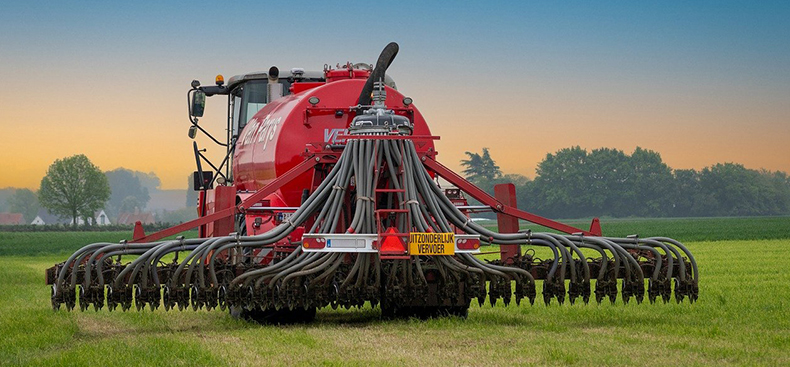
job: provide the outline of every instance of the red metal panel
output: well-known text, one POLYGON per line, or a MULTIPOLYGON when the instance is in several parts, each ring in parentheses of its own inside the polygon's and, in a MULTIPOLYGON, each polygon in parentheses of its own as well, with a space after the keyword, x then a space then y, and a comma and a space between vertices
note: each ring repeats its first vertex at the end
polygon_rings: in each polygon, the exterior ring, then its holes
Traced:
MULTIPOLYGON (((234 207, 236 198, 236 188, 232 186, 217 186, 216 188, 207 191, 209 199, 207 203, 207 214, 211 214, 218 211, 234 207)), ((210 237, 225 236, 234 231, 235 224, 233 215, 213 221, 207 225, 208 230, 207 236, 210 237)))
MULTIPOLYGON (((206 214, 205 209, 206 211, 206 191, 199 191, 198 193, 197 214, 198 218, 204 217, 206 214)), ((198 229, 198 233, 199 237, 206 237, 206 224, 207 222, 203 222, 198 229)), ((135 239, 136 242, 146 242, 141 238, 139 239, 135 239)))
POLYGON ((314 88, 318 87, 325 84, 324 82, 296 82, 291 85, 290 89, 292 94, 300 93, 300 92, 314 88))
POLYGON ((163 238, 177 234, 208 223, 212 221, 234 215, 236 211, 235 206, 200 218, 171 227, 133 241, 131 242, 139 243, 156 241, 163 238))
POLYGON ((599 218, 595 217, 596 218, 593 218, 591 223, 590 232, 597 236, 602 236, 602 229, 601 227, 599 218))
MULTIPOLYGON (((494 190, 496 200, 510 207, 517 207, 517 202, 515 189, 515 185, 510 183, 495 185, 494 190)), ((497 217, 498 229, 500 233, 514 233, 518 232, 519 228, 518 218, 502 213, 497 213, 497 217)), ((511 263, 520 256, 520 245, 510 244, 512 245, 500 245, 501 253, 501 260, 505 263, 511 263)))
POLYGON ((145 237, 145 234, 144 229, 142 226, 142 222, 140 221, 136 221, 133 230, 133 239, 136 240, 145 237))

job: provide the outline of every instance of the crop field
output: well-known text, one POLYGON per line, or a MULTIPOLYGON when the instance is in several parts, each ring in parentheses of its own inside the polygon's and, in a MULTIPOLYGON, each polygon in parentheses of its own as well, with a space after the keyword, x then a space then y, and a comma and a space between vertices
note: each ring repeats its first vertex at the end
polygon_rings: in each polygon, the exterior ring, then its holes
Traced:
POLYGON ((222 311, 118 312, 52 312, 49 302, 49 288, 44 285, 44 269, 64 260, 72 251, 91 241, 118 242, 127 233, 0 233, 0 365, 230 365, 650 365, 789 365, 790 357, 790 217, 752 219, 738 231, 729 230, 739 221, 728 219, 636 220, 604 221, 604 230, 612 234, 671 235, 686 243, 698 261, 700 273, 700 300, 695 303, 624 303, 553 304, 478 306, 474 299, 467 319, 398 320, 382 321, 378 309, 320 310, 315 324, 291 326, 264 326, 236 320, 222 311))

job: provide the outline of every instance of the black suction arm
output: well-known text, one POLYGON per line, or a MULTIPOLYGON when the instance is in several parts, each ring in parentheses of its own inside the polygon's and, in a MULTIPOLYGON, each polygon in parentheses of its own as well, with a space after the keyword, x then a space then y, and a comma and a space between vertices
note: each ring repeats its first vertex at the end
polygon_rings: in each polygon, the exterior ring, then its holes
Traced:
POLYGON ((358 104, 364 106, 371 105, 371 95, 374 86, 374 82, 384 79, 386 71, 391 64, 398 52, 399 48, 398 44, 395 42, 390 42, 383 50, 380 55, 374 68, 366 82, 362 90, 358 100, 358 104))

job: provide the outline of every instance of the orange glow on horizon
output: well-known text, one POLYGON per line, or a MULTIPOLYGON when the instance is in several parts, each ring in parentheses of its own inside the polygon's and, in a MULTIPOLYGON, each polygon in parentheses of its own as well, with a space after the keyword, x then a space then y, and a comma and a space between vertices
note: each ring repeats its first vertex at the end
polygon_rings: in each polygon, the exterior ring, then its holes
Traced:
MULTIPOLYGON (((560 103, 537 105, 524 104, 520 110, 498 109, 492 112, 479 108, 454 109, 452 104, 427 98, 421 102, 415 97, 434 134, 442 137, 437 143, 440 161, 458 171, 465 151, 478 152, 486 146, 504 173, 517 173, 533 178, 536 166, 546 155, 563 148, 578 145, 589 150, 601 147, 617 148, 629 153, 637 146, 657 151, 671 168, 700 168, 722 162, 742 163, 748 168, 790 171, 790 129, 780 123, 787 116, 766 112, 758 117, 767 123, 755 129, 737 128, 740 116, 696 115, 682 111, 645 112, 618 106, 586 110, 560 103)), ((184 189, 194 165, 190 141, 186 134, 187 124, 182 98, 169 98, 173 106, 140 107, 127 114, 117 114, 120 103, 92 109, 65 108, 52 115, 14 115, 3 113, 0 128, 3 148, 0 152, 0 187, 23 187, 37 189, 48 166, 56 159, 76 154, 86 154, 94 164, 106 171, 120 167, 158 174, 164 189, 184 189), (12 124, 8 121, 27 121, 23 124, 12 124)), ((220 135, 224 111, 219 111, 216 104, 209 106, 203 125, 220 135)), ((199 144, 209 148, 209 153, 220 157, 221 149, 202 139, 199 144)), ((36 109, 34 105, 26 105, 16 111, 36 109)))
MULTIPOLYGON (((533 178, 537 164, 549 153, 575 145, 588 149, 603 147, 616 148, 631 153, 636 146, 657 151, 671 168, 699 168, 732 161, 754 169, 790 171, 790 109, 781 92, 766 87, 748 95, 705 85, 680 90, 638 91, 640 81, 620 81, 603 89, 587 88, 574 89, 571 81, 559 80, 554 83, 518 78, 480 89, 462 79, 441 83, 447 76, 413 74, 403 65, 398 88, 412 98, 427 120, 433 133, 442 137, 437 143, 440 161, 458 172, 465 151, 478 152, 486 146, 504 173, 520 174, 533 178)), ((158 174, 164 189, 184 189, 194 167, 184 94, 189 87, 189 78, 185 76, 162 81, 161 76, 132 74, 81 83, 75 75, 64 75, 58 82, 70 85, 69 93, 56 93, 43 100, 29 97, 41 94, 37 86, 48 84, 48 75, 17 76, 11 83, 20 87, 16 90, 0 89, 0 99, 4 104, 0 111, 0 187, 22 187, 37 189, 49 165, 56 159, 82 153, 104 171, 120 167, 158 174)), ((211 97, 200 125, 224 138, 225 97, 211 97)), ((208 148, 208 156, 221 160, 225 151, 199 136, 198 145, 208 148)))

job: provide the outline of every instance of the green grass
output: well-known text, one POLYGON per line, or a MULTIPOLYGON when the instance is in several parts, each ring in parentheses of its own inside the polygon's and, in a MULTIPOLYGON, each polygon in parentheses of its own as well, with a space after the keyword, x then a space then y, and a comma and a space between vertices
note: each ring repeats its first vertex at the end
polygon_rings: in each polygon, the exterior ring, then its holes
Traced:
MULTIPOLYGON (((131 240, 132 236, 132 231, 119 231, 115 232, 0 232, 0 256, 31 256, 56 254, 68 256, 83 246, 88 244, 101 242, 116 243, 124 239, 131 240)), ((190 238, 197 237, 197 230, 183 232, 184 237, 190 238)))
POLYGON ((25 365, 96 365, 124 363, 130 365, 263 365, 289 364, 366 365, 372 364, 487 365, 535 364, 662 365, 692 364, 779 365, 790 363, 790 274, 787 270, 790 242, 786 240, 689 243, 701 266, 701 298, 696 304, 605 304, 503 307, 473 306, 467 320, 458 319, 379 321, 377 310, 321 310, 316 324, 287 327, 263 326, 237 321, 220 311, 180 312, 52 312, 49 307, 49 288, 43 285, 43 269, 63 259, 59 256, 0 257, 0 336, 0 364, 25 365))
MULTIPOLYGON (((80 233, 52 248, 58 255, 29 255, 46 250, 37 247, 28 251, 28 256, 0 256, 0 365, 232 365, 561 365, 790 365, 790 239, 687 242, 698 261, 701 275, 700 296, 698 303, 617 304, 535 305, 480 307, 474 301, 467 320, 449 318, 424 321, 408 320, 380 321, 378 309, 320 310, 315 324, 296 326, 263 326, 235 320, 222 311, 120 312, 53 312, 49 305, 49 290, 43 279, 44 269, 64 259, 64 252, 96 240, 91 233, 80 233)), ((7 247, 10 239, 0 232, 0 249, 7 247)))
MULTIPOLYGON (((764 239, 781 239, 790 238, 790 217, 747 217, 743 218, 690 218, 602 219, 602 225, 605 236, 622 237, 633 234, 638 234, 643 237, 656 236, 671 237, 684 242, 691 241, 741 240, 764 239)), ((32 256, 50 254, 69 255, 86 244, 98 242, 116 243, 121 240, 131 238, 131 231, 120 231, 116 232, 0 232, 0 256, 32 256)), ((581 228, 588 229, 590 220, 569 220, 563 222, 581 228)), ((525 224, 521 227, 539 231, 546 231, 546 228, 530 224, 525 224)), ((188 231, 183 234, 188 238, 197 237, 197 231, 188 231)), ((496 223, 492 221, 483 224, 492 229, 496 229, 496 223)))
MULTIPOLYGON (((601 219, 603 234, 610 237, 623 237, 634 234, 644 237, 658 236, 675 238, 680 241, 709 241, 763 239, 777 239, 790 238, 790 217, 742 217, 708 218, 625 218, 618 219, 610 218, 601 219)), ((562 220, 561 222, 586 230, 590 227, 591 220, 562 220)), ((548 231, 547 228, 532 224, 521 224, 521 229, 531 229, 535 231, 548 231)), ((496 229, 496 221, 482 222, 487 228, 496 229)))

